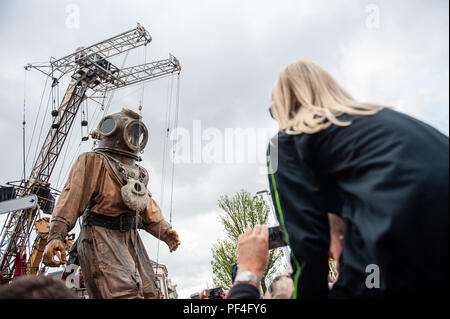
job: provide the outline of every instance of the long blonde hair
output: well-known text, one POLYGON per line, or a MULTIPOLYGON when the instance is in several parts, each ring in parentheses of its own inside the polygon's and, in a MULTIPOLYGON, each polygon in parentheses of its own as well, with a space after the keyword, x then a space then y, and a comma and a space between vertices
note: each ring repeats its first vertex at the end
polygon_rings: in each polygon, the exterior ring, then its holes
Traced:
POLYGON ((333 124, 340 126, 348 126, 352 122, 339 120, 338 116, 343 114, 358 115, 371 115, 384 108, 383 106, 358 102, 351 97, 327 72, 317 65, 311 62, 299 61, 289 65, 282 70, 273 88, 271 95, 271 112, 273 116, 278 122, 281 130, 289 134, 311 133, 315 133, 327 128, 333 124))

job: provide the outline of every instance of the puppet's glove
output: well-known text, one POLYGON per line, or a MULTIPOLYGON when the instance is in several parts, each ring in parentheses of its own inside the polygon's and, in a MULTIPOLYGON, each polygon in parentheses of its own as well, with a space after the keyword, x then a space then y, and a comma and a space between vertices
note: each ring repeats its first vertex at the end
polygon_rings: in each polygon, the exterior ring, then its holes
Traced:
POLYGON ((66 250, 65 245, 63 241, 58 239, 52 239, 47 245, 44 251, 43 256, 43 262, 46 266, 53 267, 57 267, 61 265, 66 263, 66 250), (55 260, 54 258, 55 254, 57 256, 59 260, 55 260))
POLYGON ((175 230, 169 229, 168 229, 165 236, 165 241, 169 248, 170 252, 175 251, 181 243, 179 239, 179 235, 178 234, 175 230))
POLYGON ((43 262, 46 266, 53 267, 57 267, 62 264, 66 263, 66 246, 64 240, 69 229, 68 223, 64 218, 58 217, 53 217, 50 224, 49 235, 47 241, 47 245, 44 251, 43 256, 43 262), (58 257, 59 261, 54 259, 55 254, 58 257))

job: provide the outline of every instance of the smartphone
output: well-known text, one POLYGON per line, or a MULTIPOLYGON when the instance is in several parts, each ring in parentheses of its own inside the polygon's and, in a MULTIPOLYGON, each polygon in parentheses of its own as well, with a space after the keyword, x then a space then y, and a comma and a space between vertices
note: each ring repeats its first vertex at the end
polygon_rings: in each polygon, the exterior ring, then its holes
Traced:
POLYGON ((235 278, 237 274, 238 269, 238 265, 237 263, 233 263, 231 266, 232 284, 235 280, 235 278))
POLYGON ((207 295, 208 299, 222 299, 221 293, 222 291, 222 287, 216 287, 208 290, 207 295))
POLYGON ((281 226, 276 226, 272 227, 269 227, 268 230, 269 234, 268 235, 268 244, 269 250, 285 246, 287 245, 284 233, 281 228, 281 226))

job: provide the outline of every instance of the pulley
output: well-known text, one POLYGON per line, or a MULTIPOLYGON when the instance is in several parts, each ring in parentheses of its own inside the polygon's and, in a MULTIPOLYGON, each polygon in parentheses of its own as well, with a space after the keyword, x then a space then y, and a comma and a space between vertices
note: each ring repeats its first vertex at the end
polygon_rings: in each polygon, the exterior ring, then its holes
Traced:
MULTIPOLYGON (((83 108, 83 103, 81 106, 82 110, 81 119, 81 133, 83 136, 83 127, 87 127, 88 126, 88 122, 86 113, 85 112, 85 108, 87 111, 87 106, 86 104, 83 108)), ((88 140, 89 138, 89 130, 87 129, 86 135, 81 137, 81 141, 83 142, 88 140)))

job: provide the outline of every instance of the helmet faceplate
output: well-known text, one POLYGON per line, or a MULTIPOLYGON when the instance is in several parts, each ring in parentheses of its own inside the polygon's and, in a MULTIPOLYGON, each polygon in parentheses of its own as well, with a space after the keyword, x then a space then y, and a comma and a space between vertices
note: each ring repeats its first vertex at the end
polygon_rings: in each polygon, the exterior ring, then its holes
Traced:
POLYGON ((109 115, 103 118, 100 122, 96 130, 91 133, 92 137, 99 140, 97 150, 103 150, 113 152, 139 160, 140 159, 138 155, 146 146, 148 139, 148 131, 146 126, 141 120, 141 116, 133 111, 123 108, 121 112, 109 115))

